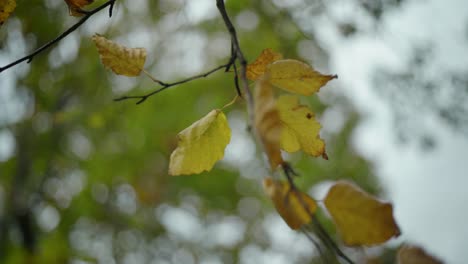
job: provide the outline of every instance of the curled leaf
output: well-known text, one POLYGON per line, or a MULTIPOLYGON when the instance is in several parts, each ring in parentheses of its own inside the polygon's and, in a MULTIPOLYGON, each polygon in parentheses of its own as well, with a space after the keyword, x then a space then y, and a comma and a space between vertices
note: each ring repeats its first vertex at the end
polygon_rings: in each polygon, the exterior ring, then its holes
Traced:
POLYGON ((283 162, 281 155, 280 146, 281 127, 282 127, 271 84, 268 81, 268 76, 263 76, 256 82, 254 98, 255 100, 255 127, 258 135, 268 157, 270 165, 272 170, 275 170, 279 164, 283 162))
POLYGON ((1 0, 0 3, 0 25, 1 25, 5 22, 16 7, 16 0, 1 0))
POLYGON ((336 78, 336 75, 323 75, 315 70, 310 66, 300 61, 289 59, 279 60, 272 63, 267 67, 267 72, 270 72, 270 82, 274 85, 285 90, 290 92, 308 96, 316 92, 330 80, 336 78))
POLYGON ((268 65, 273 62, 282 59, 282 55, 279 53, 274 52, 272 49, 268 48, 263 50, 261 54, 257 57, 255 61, 247 66, 247 78, 250 80, 255 80, 257 79, 265 73, 267 66, 268 65))
POLYGON ((178 147, 171 153, 169 168, 169 175, 195 174, 211 170, 215 163, 219 160, 223 158, 225 149, 230 140, 231 135, 231 131, 224 113, 220 110, 216 109, 211 112, 182 131, 178 135, 178 147))
POLYGON ((313 215, 317 208, 316 201, 306 194, 294 189, 292 189, 288 182, 277 181, 267 177, 263 182, 263 186, 266 193, 272 200, 276 209, 285 222, 286 222, 291 229, 299 229, 302 225, 307 224, 311 221, 313 215))
POLYGON ((94 0, 65 0, 65 1, 69 8, 69 14, 72 16, 83 16, 85 12, 81 8, 86 6, 94 2, 94 0))
POLYGON ((131 77, 138 76, 143 69, 145 62, 147 53, 145 48, 128 48, 118 44, 103 37, 97 34, 95 34, 92 38, 98 50, 102 63, 107 67, 111 69, 114 73, 131 77))
POLYGON ((279 97, 277 102, 281 121, 282 121, 283 125, 281 136, 281 148, 288 152, 295 152, 301 149, 306 153, 312 156, 318 157, 325 153, 325 143, 319 136, 320 129, 321 127, 319 123, 315 118, 314 113, 306 106, 299 104, 299 99, 297 96, 289 95, 284 95, 279 97))
POLYGON ((366 193, 358 187, 349 182, 344 181, 340 181, 331 187, 324 201, 326 207, 335 222, 345 244, 349 246, 358 246, 365 245, 367 246, 380 244, 388 240, 394 236, 398 236, 400 231, 394 219, 392 204, 381 202, 372 196, 366 193))

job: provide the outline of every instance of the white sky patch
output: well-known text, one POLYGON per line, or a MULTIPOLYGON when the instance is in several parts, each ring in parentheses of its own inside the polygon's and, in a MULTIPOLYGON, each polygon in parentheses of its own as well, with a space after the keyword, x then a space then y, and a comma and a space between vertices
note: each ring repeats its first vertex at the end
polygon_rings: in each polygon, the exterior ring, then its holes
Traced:
POLYGON ((179 208, 169 207, 165 207, 160 215, 159 220, 163 226, 167 229, 168 232, 184 240, 189 241, 195 242, 200 240, 201 231, 203 226, 198 217, 192 214, 186 210, 179 208))
POLYGON ((13 134, 7 129, 2 129, 4 130, 0 130, 0 162, 6 161, 7 160, 13 156, 15 149, 15 140, 13 134))
POLYGON ((245 10, 236 16, 235 20, 238 28, 247 31, 251 31, 255 29, 258 25, 259 21, 259 19, 258 15, 254 12, 250 10, 245 10))
POLYGON ((232 131, 231 136, 231 140, 229 144, 225 150, 225 155, 223 161, 231 166, 235 167, 239 167, 244 165, 248 163, 255 158, 255 143, 248 132, 246 127, 245 118, 242 117, 240 112, 233 112, 228 115, 228 121, 232 131))
POLYGON ((309 258, 317 252, 314 252, 314 245, 308 240, 306 236, 299 232, 294 231, 290 229, 281 217, 275 212, 266 217, 263 226, 268 236, 271 246, 274 251, 283 252, 288 258, 289 262, 278 262, 281 263, 294 263, 297 259, 304 258, 309 258))
POLYGON ((244 239, 244 236, 246 228, 246 224, 238 217, 230 216, 232 217, 226 217, 220 220, 219 222, 208 225, 206 232, 207 241, 214 244, 227 248, 232 248, 244 239))
POLYGON ((218 16, 217 8, 213 0, 187 0, 185 4, 185 10, 188 22, 194 24, 196 24, 213 18, 218 16))

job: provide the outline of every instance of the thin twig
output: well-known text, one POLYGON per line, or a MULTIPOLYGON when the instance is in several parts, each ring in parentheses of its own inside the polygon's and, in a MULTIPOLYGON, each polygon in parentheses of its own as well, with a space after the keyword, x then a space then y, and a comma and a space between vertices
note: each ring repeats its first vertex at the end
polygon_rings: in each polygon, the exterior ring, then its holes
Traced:
POLYGON ((313 224, 313 226, 319 235, 323 237, 323 240, 330 245, 337 255, 350 264, 354 264, 354 263, 338 246, 335 242, 329 235, 318 220, 314 217, 312 218, 313 224))
POLYGON ((326 256, 323 251, 319 244, 307 231, 307 229, 303 228, 301 228, 301 230, 306 237, 307 237, 309 241, 311 241, 319 253, 320 258, 321 258, 324 263, 328 263, 327 260, 326 256))
MULTIPOLYGON (((249 118, 249 123, 250 125, 254 123, 254 100, 251 91, 250 91, 246 75, 247 61, 244 56, 239 43, 236 32, 235 28, 232 23, 228 15, 225 7, 224 0, 216 0, 217 6, 218 9, 229 32, 231 37, 231 46, 232 54, 231 58, 238 60, 240 65, 240 73, 239 75, 241 82, 244 94, 245 94, 244 98, 246 99, 247 103, 247 107, 249 118)), ((234 61, 231 62, 234 63, 234 61)))
POLYGON ((145 71, 143 72, 146 74, 155 82, 161 85, 162 87, 156 90, 144 95, 130 96, 125 96, 118 98, 114 99, 114 101, 121 101, 125 100, 134 99, 138 100, 135 104, 140 104, 147 100, 150 97, 171 87, 186 83, 194 80, 206 77, 212 74, 213 73, 226 68, 230 66, 230 62, 227 63, 219 66, 218 66, 204 73, 187 78, 173 83, 166 83, 156 79, 150 75, 150 74, 145 71))
POLYGON ((221 108, 222 109, 224 109, 231 106, 236 102, 239 97, 239 95, 237 95, 232 99, 234 100, 232 100, 221 108))
MULTIPOLYGON (((312 220, 313 226, 319 238, 326 244, 334 250, 337 255, 350 264, 355 264, 338 246, 328 234, 318 220, 310 210, 309 206, 307 204, 304 200, 301 195, 297 195, 297 197, 303 207, 312 220)), ((290 185, 290 190, 293 191, 299 190, 298 189, 294 182, 293 177, 297 175, 292 168, 288 163, 284 162, 282 166, 283 171, 290 185)))
POLYGON ((110 0, 98 7, 90 11, 86 12, 84 16, 80 20, 58 36, 54 39, 45 44, 37 49, 31 53, 11 63, 0 68, 0 73, 26 60, 28 64, 31 62, 35 56, 54 45, 67 36, 73 32, 89 19, 90 17, 109 6, 109 16, 112 16, 112 10, 116 0, 110 0))

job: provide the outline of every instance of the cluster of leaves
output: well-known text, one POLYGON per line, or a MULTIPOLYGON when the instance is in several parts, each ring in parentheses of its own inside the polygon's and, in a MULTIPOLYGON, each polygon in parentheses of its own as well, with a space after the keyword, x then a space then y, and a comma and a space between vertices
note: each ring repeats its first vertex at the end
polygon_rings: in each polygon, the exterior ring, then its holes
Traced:
MULTIPOLYGON (((281 151, 294 152, 301 150, 308 155, 328 159, 325 149, 325 143, 319 136, 321 126, 310 108, 300 103, 300 99, 297 95, 285 94, 276 97, 274 87, 290 93, 309 96, 315 93, 329 81, 337 77, 333 75, 323 75, 301 61, 289 59, 282 59, 282 55, 266 48, 255 61, 247 66, 247 78, 255 82, 254 101, 255 120, 254 125, 256 133, 267 155, 272 173, 280 166, 287 172, 290 165, 283 160, 281 151)), ((392 204, 381 202, 350 182, 340 181, 332 186, 325 199, 324 204, 335 222, 345 244, 351 246, 372 245, 381 244, 394 236, 398 236, 400 231, 393 217, 392 204)), ((178 147, 170 154, 169 175, 191 175, 211 170, 217 161, 223 158, 225 149, 230 142, 231 132, 226 116, 221 109, 214 109, 178 134, 178 147)), ((292 229, 298 229, 310 223, 318 206, 317 202, 311 197, 297 189, 290 175, 286 173, 289 181, 285 182, 268 177, 264 178, 264 189, 273 202, 279 214, 292 229)), ((103 64, 117 74, 129 76, 138 76, 143 70, 146 54, 146 50, 139 48, 127 48, 96 34, 93 39, 97 47, 103 64)))
MULTIPOLYGON (((268 176, 264 178, 263 185, 265 192, 271 199, 279 214, 292 229, 298 230, 316 220, 316 213, 322 204, 297 188, 294 182, 294 172, 289 164, 283 158, 282 151, 291 153, 301 151, 312 157, 321 157, 328 160, 324 140, 319 137, 321 126, 314 113, 307 105, 301 104, 301 96, 312 96, 337 75, 323 75, 304 62, 291 59, 283 59, 282 55, 266 48, 256 60, 246 67, 246 77, 254 83, 253 109, 254 117, 251 125, 266 154, 272 175, 276 175, 279 168, 283 169, 287 182, 268 176)), ((401 233, 394 219, 392 205, 380 201, 349 181, 338 181, 330 189, 322 203, 334 221, 344 243, 349 246, 363 246, 378 245, 401 233)), ((190 175, 212 170, 217 161, 223 158, 225 149, 231 140, 231 131, 223 109, 238 101, 238 97, 220 109, 214 109, 178 134, 178 146, 171 154, 169 165, 169 175, 190 175)), ((116 74, 132 77, 138 76, 143 72, 153 80, 166 88, 173 85, 164 83, 153 77, 144 70, 147 51, 142 48, 130 48, 122 46, 96 33, 92 38, 98 50, 102 63, 116 74)), ((94 0, 66 0, 71 16, 83 16, 88 12, 82 9, 94 0)), ((4 22, 13 11, 16 5, 15 0, 8 0, 0 2, 0 23, 4 22)), ((229 67, 222 65, 215 70, 229 67)), ((238 70, 234 67, 236 76, 238 70)), ((147 97, 137 97, 146 100, 147 97)))
MULTIPOLYGON (((304 193, 297 190, 289 173, 289 165, 282 160, 281 149, 290 152, 301 150, 310 156, 328 158, 325 149, 325 144, 319 136, 320 126, 313 113, 308 107, 299 103, 299 98, 294 95, 281 95, 277 100, 274 96, 273 87, 277 87, 289 92, 307 96, 314 94, 330 80, 337 77, 330 75, 322 75, 306 64, 295 60, 282 60, 280 56, 267 48, 255 62, 248 67, 250 78, 256 80, 255 94, 256 108, 256 117, 255 124, 259 138, 263 144, 273 171, 280 165, 284 168, 289 182, 277 181, 267 177, 264 182, 265 189, 273 201, 277 210, 289 226, 293 229, 298 229, 303 225, 310 223, 317 207, 316 201, 304 193)), ((366 193, 352 183, 341 181, 332 186, 325 199, 325 205, 335 222, 345 244, 352 246, 381 244, 394 236, 398 236, 400 232, 394 220, 391 204, 381 202, 366 193)))

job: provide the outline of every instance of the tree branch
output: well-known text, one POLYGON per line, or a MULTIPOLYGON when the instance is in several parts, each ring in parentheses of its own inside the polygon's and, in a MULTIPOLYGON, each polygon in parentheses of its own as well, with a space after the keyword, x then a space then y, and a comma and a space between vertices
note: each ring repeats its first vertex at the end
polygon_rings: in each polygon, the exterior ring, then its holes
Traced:
MULTIPOLYGON (((301 195, 297 195, 297 197, 300 202, 302 206, 306 211, 309 216, 311 217, 313 226, 315 233, 322 241, 326 246, 328 245, 337 255, 350 264, 355 264, 339 247, 333 240, 329 235, 315 216, 310 210, 309 207, 304 200, 301 195)), ((298 175, 293 169, 289 163, 285 162, 281 166, 286 177, 290 185, 291 191, 297 191, 298 189, 294 182, 293 177, 298 175)), ((310 240, 314 243, 316 241, 310 240)))
POLYGON ((217 6, 218 9, 229 32, 231 37, 232 63, 235 63, 235 59, 239 60, 240 66, 240 74, 239 74, 242 90, 243 88, 244 97, 247 102, 248 111, 250 127, 254 122, 254 102, 252 94, 249 87, 246 75, 247 63, 240 46, 235 28, 232 23, 228 15, 225 7, 224 0, 216 0, 217 6))
POLYGON ((73 32, 89 19, 90 17, 109 6, 109 16, 112 17, 112 10, 114 6, 116 0, 108 0, 107 2, 96 8, 88 12, 83 13, 85 14, 80 20, 54 39, 45 44, 37 49, 31 53, 11 63, 0 68, 0 73, 24 61, 27 61, 27 63, 30 63, 34 57, 55 44, 73 32))
POLYGON ((171 87, 186 83, 190 81, 206 77, 222 69, 227 69, 231 64, 231 59, 229 62, 223 65, 218 66, 213 69, 212 69, 207 72, 197 75, 172 83, 166 83, 159 80, 153 79, 155 78, 149 77, 155 82, 156 82, 162 86, 162 87, 156 90, 144 95, 132 96, 125 96, 118 98, 114 99, 114 101, 121 101, 131 99, 138 99, 137 103, 135 104, 140 104, 147 100, 150 97, 171 87))

